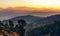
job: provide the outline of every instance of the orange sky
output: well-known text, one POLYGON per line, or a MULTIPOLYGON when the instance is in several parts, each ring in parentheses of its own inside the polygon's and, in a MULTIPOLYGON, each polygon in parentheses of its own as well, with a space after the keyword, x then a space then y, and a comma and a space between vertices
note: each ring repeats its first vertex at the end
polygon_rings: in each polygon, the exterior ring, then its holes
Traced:
POLYGON ((0 0, 0 19, 3 19, 1 20, 5 19, 18 16, 25 15, 30 15, 28 14, 33 15, 42 16, 46 16, 55 14, 60 14, 60 0, 0 0), (2 10, 2 8, 3 8, 3 9, 2 10), (59 13, 57 13, 57 12, 58 12, 59 13))

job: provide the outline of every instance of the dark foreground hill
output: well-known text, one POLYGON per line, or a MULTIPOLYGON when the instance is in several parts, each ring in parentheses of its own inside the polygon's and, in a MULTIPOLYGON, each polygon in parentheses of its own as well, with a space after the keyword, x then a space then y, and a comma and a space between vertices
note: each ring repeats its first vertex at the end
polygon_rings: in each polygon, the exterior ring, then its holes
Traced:
POLYGON ((54 24, 47 25, 43 27, 39 27, 32 30, 28 32, 28 36, 60 36, 60 22, 59 21, 55 21, 54 24))

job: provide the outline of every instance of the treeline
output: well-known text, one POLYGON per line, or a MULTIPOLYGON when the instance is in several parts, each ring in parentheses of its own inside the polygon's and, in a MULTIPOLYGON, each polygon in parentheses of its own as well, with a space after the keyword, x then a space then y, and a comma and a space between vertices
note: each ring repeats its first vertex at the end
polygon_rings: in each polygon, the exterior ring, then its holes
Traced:
POLYGON ((43 27, 39 27, 32 30, 28 32, 28 36, 60 36, 60 21, 54 21, 54 23, 49 25, 47 25, 43 27))
POLYGON ((14 27, 13 21, 9 20, 8 23, 3 24, 0 20, 0 35, 2 32, 3 36, 7 36, 5 32, 1 31, 3 30, 9 33, 9 34, 13 34, 14 31, 16 33, 20 35, 18 36, 24 36, 25 32, 24 26, 25 28, 26 25, 26 21, 21 19, 21 20, 16 21, 19 23, 14 27))

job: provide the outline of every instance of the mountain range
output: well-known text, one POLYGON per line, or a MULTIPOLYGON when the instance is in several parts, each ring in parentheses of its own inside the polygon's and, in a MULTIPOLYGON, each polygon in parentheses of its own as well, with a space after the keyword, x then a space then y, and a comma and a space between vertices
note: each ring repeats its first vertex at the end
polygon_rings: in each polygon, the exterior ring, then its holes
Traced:
MULTIPOLYGON (((56 14, 58 15, 54 15, 46 17, 39 17, 30 15, 20 16, 9 19, 10 20, 11 20, 15 23, 15 21, 17 21, 21 19, 25 20, 27 23, 29 28, 32 28, 34 25, 34 27, 38 27, 50 24, 53 24, 55 20, 56 21, 60 21, 60 14, 56 14)), ((8 20, 3 20, 3 23, 8 22, 8 20)), ((15 24, 15 25, 16 25, 17 24, 15 24)))

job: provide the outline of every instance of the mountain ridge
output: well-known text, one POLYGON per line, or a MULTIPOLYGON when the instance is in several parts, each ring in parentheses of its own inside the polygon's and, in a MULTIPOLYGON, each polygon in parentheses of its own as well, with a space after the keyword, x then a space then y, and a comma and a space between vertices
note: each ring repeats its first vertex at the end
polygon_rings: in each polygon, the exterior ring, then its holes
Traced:
POLYGON ((60 21, 60 14, 56 14, 58 15, 54 15, 46 17, 38 17, 30 15, 20 16, 13 18, 9 19, 9 20, 3 21, 4 23, 9 21, 10 20, 12 20, 15 24, 14 23, 15 27, 18 23, 17 24, 18 20, 24 19, 22 20, 25 20, 28 26, 26 27, 30 30, 34 28, 41 27, 47 25, 53 24, 55 20, 56 21, 60 21))

